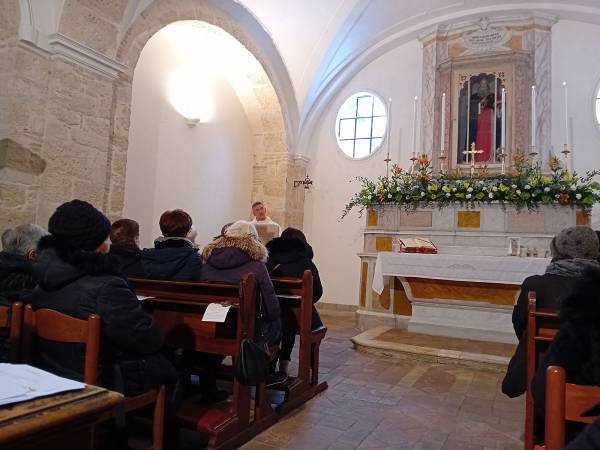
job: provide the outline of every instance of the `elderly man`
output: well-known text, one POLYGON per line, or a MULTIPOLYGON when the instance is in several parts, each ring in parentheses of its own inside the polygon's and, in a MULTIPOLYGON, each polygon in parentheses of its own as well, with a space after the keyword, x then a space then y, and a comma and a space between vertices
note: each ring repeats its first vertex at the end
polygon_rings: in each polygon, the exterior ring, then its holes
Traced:
MULTIPOLYGON (((0 254, 0 305, 9 306, 15 301, 21 299, 35 288, 36 284, 31 275, 31 261, 36 259, 38 241, 48 233, 40 226, 33 224, 25 224, 12 229, 6 230, 2 235, 3 250, 0 254)), ((8 353, 8 336, 0 333, 0 361, 6 361, 8 353)))

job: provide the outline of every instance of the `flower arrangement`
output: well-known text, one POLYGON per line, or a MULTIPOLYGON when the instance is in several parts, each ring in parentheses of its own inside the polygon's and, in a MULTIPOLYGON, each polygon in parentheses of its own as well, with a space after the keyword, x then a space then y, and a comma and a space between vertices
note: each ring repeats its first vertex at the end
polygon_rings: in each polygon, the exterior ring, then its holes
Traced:
POLYGON ((427 207, 436 206, 440 208, 456 204, 466 207, 474 207, 484 204, 497 204, 514 206, 518 211, 524 208, 535 210, 541 205, 551 205, 568 206, 581 209, 588 213, 594 204, 600 201, 600 184, 592 179, 600 173, 596 170, 588 172, 582 177, 568 171, 557 157, 552 156, 549 161, 550 172, 543 174, 540 164, 530 165, 522 153, 518 152, 513 157, 512 172, 507 175, 490 175, 486 166, 479 168, 477 173, 471 176, 463 174, 458 170, 453 173, 434 175, 428 155, 420 155, 411 169, 406 171, 394 164, 389 177, 382 176, 373 181, 363 177, 356 178, 361 184, 361 188, 344 208, 342 219, 354 208, 358 208, 361 214, 365 208, 386 204, 393 204, 401 206, 408 210, 414 210, 419 207, 427 207))

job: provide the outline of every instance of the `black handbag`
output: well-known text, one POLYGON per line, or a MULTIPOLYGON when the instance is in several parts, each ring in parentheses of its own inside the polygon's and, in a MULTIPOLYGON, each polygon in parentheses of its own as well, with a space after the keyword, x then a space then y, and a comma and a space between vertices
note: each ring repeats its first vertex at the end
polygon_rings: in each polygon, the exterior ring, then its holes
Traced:
POLYGON ((249 338, 244 338, 241 343, 239 354, 234 363, 234 373, 237 380, 243 385, 256 385, 265 381, 269 375, 270 355, 266 345, 259 345, 249 338))

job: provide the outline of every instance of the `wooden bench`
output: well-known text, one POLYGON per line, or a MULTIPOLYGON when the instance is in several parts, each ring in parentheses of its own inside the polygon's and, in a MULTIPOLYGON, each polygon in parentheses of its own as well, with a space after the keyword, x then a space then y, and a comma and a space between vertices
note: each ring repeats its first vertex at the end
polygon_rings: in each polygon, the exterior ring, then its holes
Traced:
POLYGON ((525 450, 533 450, 535 441, 534 418, 534 404, 531 389, 531 384, 538 366, 546 351, 559 329, 559 316, 557 311, 541 310, 536 307, 536 293, 531 290, 528 294, 528 311, 527 342, 526 401, 525 428, 525 450))
POLYGON ((599 415, 589 415, 583 416, 582 414, 594 407, 600 402, 600 386, 588 386, 566 383, 566 374, 564 368, 557 366, 551 366, 547 368, 546 387, 545 428, 545 444, 535 446, 535 450, 561 450, 565 447, 566 421, 570 421, 590 424, 597 419, 599 415))
MULTIPOLYGON (((172 348, 230 356, 234 359, 238 356, 241 342, 245 336, 254 337, 257 301, 257 295, 254 276, 248 273, 238 285, 211 283, 164 281, 133 278, 129 280, 137 295, 152 297, 143 301, 144 305, 161 327, 165 335, 165 345, 172 348), (232 306, 224 323, 203 322, 202 318, 207 305, 215 302, 228 304, 232 306)), ((267 400, 265 387, 263 383, 256 387, 254 407, 251 402, 251 388, 240 384, 237 380, 233 378, 233 395, 231 401, 213 405, 202 405, 197 402, 185 401, 178 415, 185 426, 192 428, 209 438, 209 448, 214 449, 235 448, 270 426, 277 421, 277 415, 267 400)))
POLYGON ((10 306, 0 305, 0 330, 4 330, 4 332, 8 332, 8 343, 9 347, 8 362, 14 363, 20 361, 21 344, 23 320, 24 308, 24 304, 18 300, 10 306))
POLYGON ((281 304, 290 309, 295 317, 300 340, 298 373, 297 377, 292 377, 281 387, 275 388, 285 390, 285 402, 277 408, 279 412, 286 413, 302 404, 327 388, 327 382, 319 382, 319 357, 320 345, 326 334, 327 328, 323 326, 312 331, 313 281, 312 273, 307 269, 301 278, 272 277, 272 282, 281 304))

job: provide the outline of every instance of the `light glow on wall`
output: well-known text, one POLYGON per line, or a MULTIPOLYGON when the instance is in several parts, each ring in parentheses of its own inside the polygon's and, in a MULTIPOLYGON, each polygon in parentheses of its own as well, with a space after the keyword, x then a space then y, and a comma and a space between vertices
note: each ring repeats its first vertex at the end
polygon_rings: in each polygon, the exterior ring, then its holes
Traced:
POLYGON ((210 121, 214 115, 215 105, 209 82, 206 76, 192 68, 176 71, 169 77, 168 86, 168 93, 169 101, 177 112, 192 123, 198 121, 202 123, 210 121))

